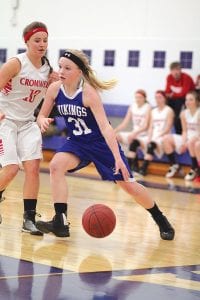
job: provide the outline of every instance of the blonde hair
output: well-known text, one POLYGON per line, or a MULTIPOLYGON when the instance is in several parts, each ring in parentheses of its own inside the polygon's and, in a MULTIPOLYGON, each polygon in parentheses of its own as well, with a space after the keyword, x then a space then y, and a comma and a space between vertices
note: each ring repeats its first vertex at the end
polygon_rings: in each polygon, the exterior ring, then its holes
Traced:
POLYGON ((82 62, 84 65, 84 70, 82 70, 85 80, 93 87, 97 90, 107 90, 111 89, 116 85, 117 81, 114 79, 106 81, 103 81, 99 79, 95 76, 94 72, 91 67, 89 63, 89 59, 87 55, 82 51, 75 49, 67 49, 66 52, 69 52, 73 54, 79 58, 82 62))

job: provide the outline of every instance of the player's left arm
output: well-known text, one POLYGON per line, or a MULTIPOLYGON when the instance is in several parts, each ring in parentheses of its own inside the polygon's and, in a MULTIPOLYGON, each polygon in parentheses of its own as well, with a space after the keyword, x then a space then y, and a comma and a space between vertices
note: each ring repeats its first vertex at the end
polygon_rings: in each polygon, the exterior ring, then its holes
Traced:
POLYGON ((105 139, 107 144, 112 152, 115 159, 115 168, 116 174, 121 170, 124 180, 128 180, 130 176, 128 171, 121 157, 117 140, 115 132, 108 120, 101 100, 100 96, 97 91, 93 88, 89 86, 87 86, 84 92, 84 104, 85 106, 90 108, 96 120, 101 132, 105 139))

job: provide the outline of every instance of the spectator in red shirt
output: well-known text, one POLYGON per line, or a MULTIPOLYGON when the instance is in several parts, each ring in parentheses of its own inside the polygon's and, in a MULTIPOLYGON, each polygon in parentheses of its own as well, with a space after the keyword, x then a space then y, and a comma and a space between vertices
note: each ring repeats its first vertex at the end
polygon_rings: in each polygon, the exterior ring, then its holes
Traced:
POLYGON ((181 64, 178 62, 172 62, 170 65, 170 73, 167 77, 166 82, 166 87, 165 92, 167 96, 168 100, 168 105, 174 110, 175 116, 174 125, 176 133, 181 134, 182 129, 181 128, 180 116, 179 116, 182 109, 185 103, 185 97, 188 92, 193 90, 195 89, 195 85, 193 79, 187 74, 182 72, 181 68, 181 64))

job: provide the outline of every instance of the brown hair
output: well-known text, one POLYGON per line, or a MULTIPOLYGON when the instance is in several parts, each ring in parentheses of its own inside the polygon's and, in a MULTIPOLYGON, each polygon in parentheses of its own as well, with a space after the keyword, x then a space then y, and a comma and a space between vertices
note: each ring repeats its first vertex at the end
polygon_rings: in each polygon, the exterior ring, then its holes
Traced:
POLYGON ((179 62, 172 62, 170 65, 170 70, 177 69, 177 68, 181 68, 181 63, 179 62))
POLYGON ((34 29, 39 28, 45 28, 47 32, 47 27, 44 23, 37 21, 35 21, 31 23, 26 26, 23 31, 23 37, 29 32, 34 29))

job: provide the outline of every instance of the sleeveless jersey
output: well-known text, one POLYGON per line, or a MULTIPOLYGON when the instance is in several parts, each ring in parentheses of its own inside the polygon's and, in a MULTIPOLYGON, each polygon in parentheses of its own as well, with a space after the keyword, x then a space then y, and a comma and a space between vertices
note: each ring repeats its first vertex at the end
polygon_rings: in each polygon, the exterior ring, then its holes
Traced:
POLYGON ((66 94, 62 85, 61 85, 60 89, 56 98, 55 101, 59 114, 64 117, 64 118, 68 132, 68 134, 72 140, 76 140, 77 142, 81 141, 81 143, 87 143, 95 140, 102 137, 102 135, 98 125, 94 116, 90 108, 84 107, 82 99, 83 95, 81 86, 74 95, 70 97, 66 94))
POLYGON ((189 109, 185 109, 184 113, 186 122, 187 132, 187 139, 189 139, 196 136, 196 137, 200 137, 200 108, 198 108, 194 114, 195 115, 192 115, 189 109))
MULTIPOLYGON (((150 104, 149 103, 145 103, 140 107, 138 107, 137 103, 133 103, 131 106, 132 120, 133 129, 134 131, 140 129, 143 125, 144 122, 146 118, 146 116, 150 108, 150 104)), ((143 136, 147 135, 147 131, 146 131, 139 133, 139 136, 143 136)))
POLYGON ((158 107, 156 107, 153 109, 152 110, 152 123, 153 129, 152 140, 155 140, 155 142, 157 137, 162 133, 165 128, 169 112, 171 111, 171 109, 170 107, 166 105, 162 110, 159 110, 158 107))
POLYGON ((45 61, 45 64, 38 69, 33 65, 25 53, 22 53, 15 56, 21 63, 21 68, 19 73, 8 82, 5 87, 1 90, 0 97, 0 108, 5 114, 7 119, 19 121, 25 121, 34 120, 34 111, 41 101, 45 94, 46 90, 48 86, 48 77, 50 68, 45 61))

